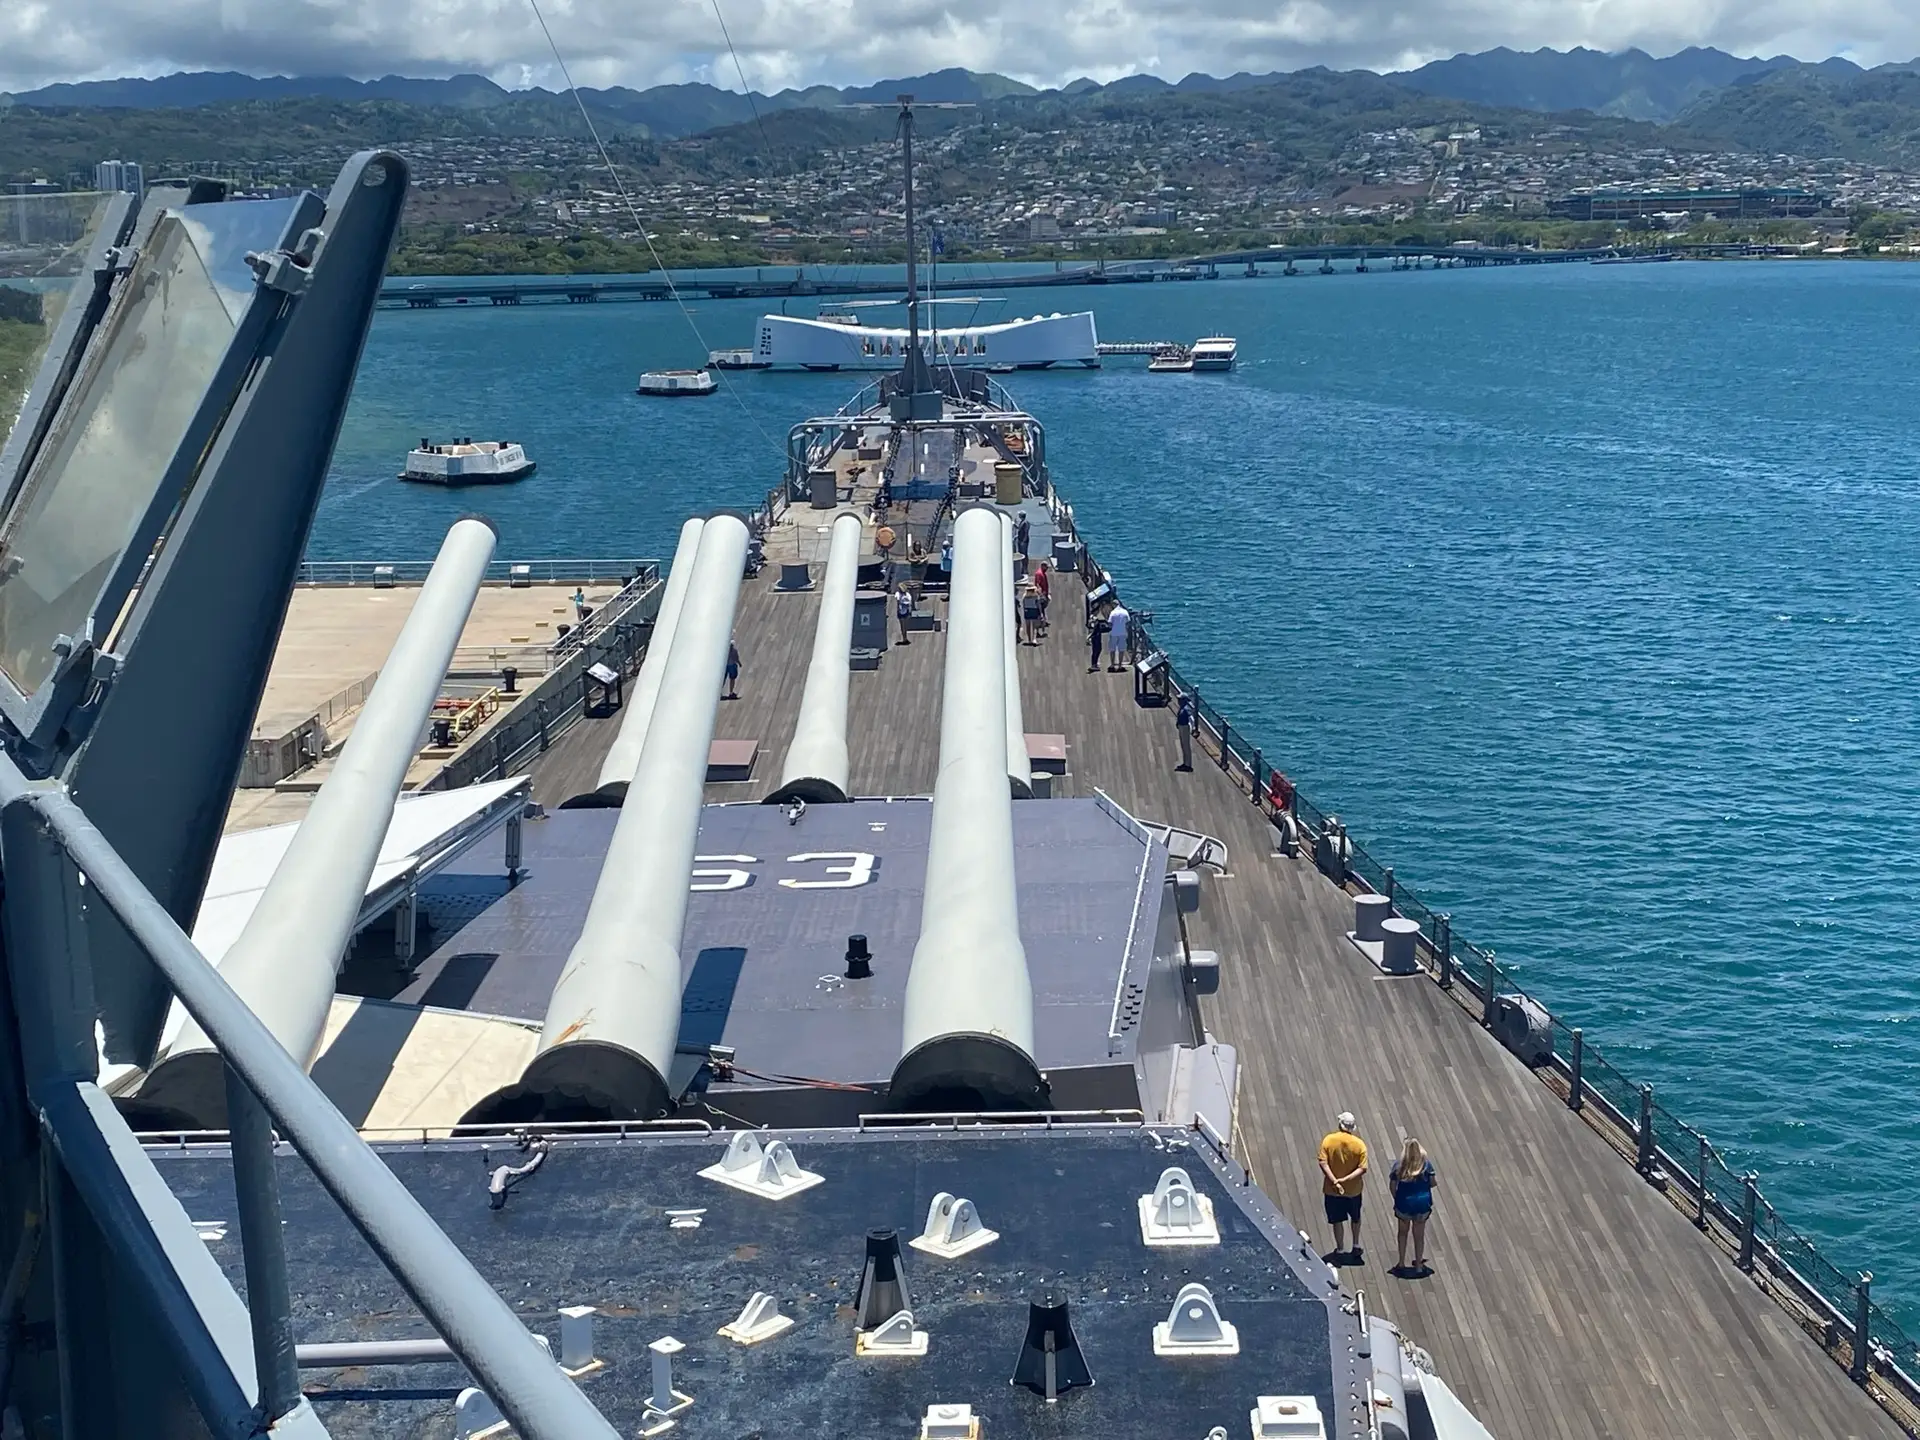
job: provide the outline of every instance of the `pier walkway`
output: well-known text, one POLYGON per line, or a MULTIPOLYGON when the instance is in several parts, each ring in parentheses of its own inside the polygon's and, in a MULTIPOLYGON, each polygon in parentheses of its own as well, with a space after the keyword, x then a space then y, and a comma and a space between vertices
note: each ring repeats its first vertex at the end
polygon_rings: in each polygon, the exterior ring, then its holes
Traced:
MULTIPOLYGON (((1336 1112, 1352 1109, 1374 1156, 1365 1223, 1367 1265, 1343 1272, 1347 1288, 1364 1290, 1367 1308, 1401 1323, 1500 1440, 1731 1437, 1782 1440, 1899 1436, 1899 1428, 1693 1225, 1428 978, 1386 979, 1345 940, 1353 904, 1306 860, 1271 857, 1268 822, 1226 774, 1200 757, 1195 773, 1179 774, 1171 710, 1136 707, 1129 674, 1087 673, 1078 579, 1061 575, 1054 590, 1052 636, 1019 652, 1026 729, 1066 736, 1069 773, 1055 782, 1055 794, 1085 796, 1098 786, 1141 819, 1206 831, 1229 845, 1230 873, 1208 878, 1192 941, 1222 954, 1222 993, 1209 1005, 1215 1035, 1238 1047, 1242 1072, 1235 1150, 1291 1218, 1327 1247, 1314 1152, 1336 1112), (1441 1176, 1428 1281, 1393 1279, 1393 1224, 1381 1177, 1406 1134, 1427 1144, 1441 1176)), ((810 652, 817 593, 774 594, 774 570, 746 583, 736 628, 744 664, 740 700, 721 703, 717 737, 758 740, 762 751, 751 781, 708 786, 709 800, 760 798, 777 783, 810 652)), ((852 674, 852 782, 858 794, 927 794, 935 781, 944 635, 924 631, 887 651, 878 671, 852 674)), ((619 717, 580 724, 533 766, 535 797, 552 804, 591 788, 619 717)))

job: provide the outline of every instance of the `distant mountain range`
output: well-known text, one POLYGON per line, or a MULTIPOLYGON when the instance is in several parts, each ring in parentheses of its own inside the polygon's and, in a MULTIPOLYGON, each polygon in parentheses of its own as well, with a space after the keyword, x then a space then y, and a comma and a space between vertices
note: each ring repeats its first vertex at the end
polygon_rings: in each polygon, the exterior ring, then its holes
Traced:
MULTIPOLYGON (((1279 109, 1317 104, 1329 87, 1386 115, 1402 107, 1389 96, 1457 101, 1464 107, 1556 113, 1586 111, 1608 119, 1672 125, 1680 140, 1755 151, 1920 162, 1920 61, 1865 70, 1849 61, 1737 57, 1715 49, 1690 48, 1660 59, 1636 49, 1614 54, 1585 49, 1523 53, 1501 48, 1386 75, 1320 70, 1216 77, 1193 73, 1173 83, 1151 75, 1131 75, 1105 84, 1084 78, 1045 92, 1003 76, 954 69, 851 88, 821 86, 747 95, 700 83, 581 91, 588 108, 627 133, 673 140, 776 116, 796 139, 845 126, 821 113, 848 105, 888 103, 903 92, 921 99, 1049 111, 1093 103, 1244 103, 1279 109)), ((231 71, 57 84, 0 100, 38 109, 82 112, 113 108, 176 113, 209 106, 312 104, 405 107, 424 125, 424 110, 465 112, 462 123, 506 133, 535 119, 550 126, 556 107, 573 101, 542 89, 510 91, 479 75, 443 78, 252 77, 231 71)))
POLYGON ((1585 110, 1621 118, 1669 122, 1708 93, 1781 71, 1809 71, 1841 81, 1866 73, 1852 62, 1838 57, 1811 64, 1784 55, 1766 59, 1737 57, 1715 49, 1692 47, 1659 59, 1635 48, 1614 54, 1583 48, 1562 52, 1543 48, 1526 54, 1502 47, 1476 54, 1460 54, 1389 78, 1432 95, 1504 107, 1549 112, 1585 110))
MULTIPOLYGON (((254 77, 236 72, 184 72, 153 79, 133 78, 57 84, 11 96, 13 103, 37 107, 172 109, 261 101, 312 99, 351 103, 381 101, 436 108, 489 109, 555 97, 547 90, 509 91, 482 75, 462 74, 443 79, 417 79, 393 75, 365 82, 339 77, 254 77)), ((1034 87, 997 75, 950 69, 927 75, 843 89, 825 85, 750 96, 701 83, 665 85, 639 90, 623 87, 580 89, 589 106, 665 139, 750 121, 758 113, 892 101, 899 93, 910 92, 923 101, 982 103, 1008 97, 1040 94, 1034 87)))
MULTIPOLYGON (((1870 72, 1843 58, 1808 63, 1786 56, 1758 59, 1695 46, 1659 59, 1637 49, 1610 54, 1583 48, 1521 52, 1504 48, 1459 55, 1385 78, 1425 94, 1488 106, 1550 112, 1582 110, 1622 118, 1668 123, 1713 93, 1787 71, 1843 83, 1870 72)), ((955 69, 857 87, 818 86, 750 96, 704 84, 661 85, 642 90, 619 87, 581 92, 594 107, 666 139, 748 121, 758 112, 884 102, 909 91, 922 100, 979 103, 1038 94, 1132 96, 1156 92, 1227 93, 1276 84, 1281 74, 1189 75, 1176 82, 1138 74, 1104 84, 1083 78, 1050 93, 1003 76, 955 69)), ((164 76, 57 84, 12 96, 14 103, 47 107, 189 108, 235 102, 307 98, 346 102, 377 101, 468 109, 501 106, 528 92, 510 92, 483 76, 464 74, 436 80, 389 76, 364 82, 340 77, 255 77, 233 72, 196 72, 164 76)), ((1914 69, 1920 61, 1875 71, 1914 69)))

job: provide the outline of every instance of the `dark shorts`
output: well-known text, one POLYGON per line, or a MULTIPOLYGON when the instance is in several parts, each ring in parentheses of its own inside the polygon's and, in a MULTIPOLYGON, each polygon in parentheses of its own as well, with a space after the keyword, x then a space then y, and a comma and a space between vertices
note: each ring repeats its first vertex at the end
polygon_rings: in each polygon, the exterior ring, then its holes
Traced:
POLYGON ((1324 1195, 1324 1202, 1326 1218, 1329 1224, 1346 1223, 1358 1223, 1361 1217, 1363 1195, 1357 1194, 1352 1196, 1324 1195))
POLYGON ((1396 1206, 1394 1212, 1396 1218, 1411 1221, 1424 1221, 1430 1218, 1432 1211, 1430 1206, 1424 1209, 1416 1210, 1404 1210, 1396 1206))

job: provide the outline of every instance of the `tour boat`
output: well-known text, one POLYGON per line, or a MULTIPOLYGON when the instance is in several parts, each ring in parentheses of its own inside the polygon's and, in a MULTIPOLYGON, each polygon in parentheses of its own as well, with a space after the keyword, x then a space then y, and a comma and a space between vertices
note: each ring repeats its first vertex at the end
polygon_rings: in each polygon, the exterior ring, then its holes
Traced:
POLYGON ((1214 336, 1197 340, 1191 349, 1192 369, 1196 371, 1229 371, 1234 368, 1237 357, 1237 341, 1230 337, 1214 336))

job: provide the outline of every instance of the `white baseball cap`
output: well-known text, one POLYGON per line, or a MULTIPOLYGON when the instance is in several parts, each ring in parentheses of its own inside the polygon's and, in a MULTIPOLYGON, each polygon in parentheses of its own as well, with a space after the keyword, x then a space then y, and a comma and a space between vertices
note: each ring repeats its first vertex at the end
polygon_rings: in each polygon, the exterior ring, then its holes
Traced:
POLYGON ((1356 1123, 1354 1115, 1350 1112, 1341 1112, 1336 1118, 1336 1122, 1340 1130, 1350 1132, 1355 1129, 1356 1123))

